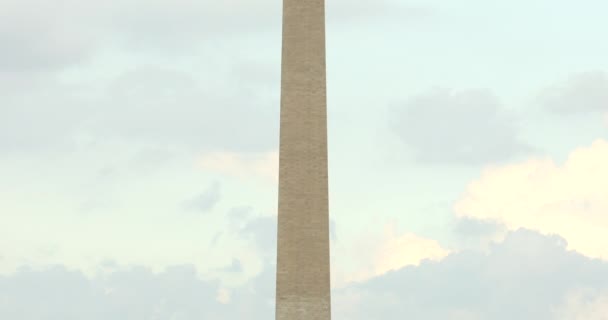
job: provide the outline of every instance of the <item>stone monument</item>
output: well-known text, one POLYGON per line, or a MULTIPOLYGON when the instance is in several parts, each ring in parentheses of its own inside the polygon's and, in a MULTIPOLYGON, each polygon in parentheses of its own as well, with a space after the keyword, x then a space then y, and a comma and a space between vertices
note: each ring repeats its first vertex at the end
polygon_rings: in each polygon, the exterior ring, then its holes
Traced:
POLYGON ((283 9, 280 132, 278 211, 278 228, 276 294, 276 320, 327 320, 331 319, 328 188, 325 37, 325 0, 283 0, 283 9))

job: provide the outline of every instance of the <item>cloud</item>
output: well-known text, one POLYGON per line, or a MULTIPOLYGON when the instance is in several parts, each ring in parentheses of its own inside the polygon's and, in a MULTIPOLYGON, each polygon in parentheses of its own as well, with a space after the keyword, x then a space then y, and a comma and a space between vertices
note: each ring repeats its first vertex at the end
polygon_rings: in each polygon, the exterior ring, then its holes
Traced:
MULTIPOLYGON (((156 0, 143 4, 138 0, 120 1, 109 11, 112 24, 107 26, 122 34, 125 44, 132 47, 154 48, 165 50, 172 50, 195 45, 202 40, 212 37, 238 34, 245 35, 254 32, 274 31, 280 33, 282 4, 276 1, 266 0, 230 0, 221 2, 188 0, 171 1, 167 0, 156 0)), ((373 5, 364 0, 339 0, 326 3, 327 23, 339 23, 377 18, 416 18, 428 15, 431 11, 424 7, 410 6, 397 6, 386 0, 377 1, 373 5)))
POLYGON ((114 47, 130 50, 160 51, 174 55, 194 54, 196 47, 216 37, 234 33, 247 34, 247 32, 258 31, 273 27, 280 30, 280 3, 268 1, 231 0, 231 1, 156 0, 144 2, 137 0, 116 1, 118 0, 84 2, 73 0, 63 0, 51 2, 40 0, 3 0, 0 15, 0 71, 10 70, 27 71, 55 69, 73 65, 100 53, 100 49, 106 49, 114 47))
POLYGON ((568 240, 569 248, 591 257, 608 259, 608 204, 608 166, 608 142, 598 139, 590 146, 573 150, 563 165, 559 165, 550 159, 533 159, 523 162, 509 165, 492 167, 485 170, 481 177, 469 185, 466 192, 454 206, 457 216, 464 217, 495 220, 505 225, 511 231, 522 227, 540 231, 546 234, 559 234, 568 240))
POLYGON ((495 221, 489 220, 483 220, 475 219, 467 217, 464 217, 457 220, 455 227, 455 231, 459 234, 465 236, 476 237, 480 237, 491 236, 495 234, 501 230, 504 227, 495 221))
POLYGON ((485 90, 471 90, 459 92, 441 89, 437 89, 411 98, 401 106, 393 108, 391 116, 391 125, 394 131, 401 139, 403 143, 413 151, 416 159, 422 163, 443 164, 480 164, 490 162, 504 161, 514 156, 530 152, 531 148, 519 140, 515 119, 502 108, 497 98, 491 93, 485 90))
POLYGON ((243 272, 243 268, 242 264, 240 260, 235 258, 236 259, 233 259, 230 265, 220 270, 221 272, 234 273, 238 273, 243 272))
MULTIPOLYGON (((453 253, 440 261, 425 261, 416 266, 403 267, 332 291, 333 318, 339 320, 444 319, 483 319, 562 320, 571 319, 600 320, 605 313, 608 284, 608 263, 590 259, 575 252, 566 250, 567 243, 559 236, 545 236, 529 230, 522 229, 508 234, 504 241, 492 245, 487 253, 468 251, 453 253)), ((275 267, 271 265, 242 285, 228 288, 215 280, 202 278, 191 265, 172 266, 156 274, 144 267, 129 267, 105 263, 96 277, 87 277, 80 272, 60 266, 38 269, 22 268, 10 275, 0 276, 0 319, 40 320, 63 319, 183 319, 270 319, 274 314, 275 267)))
MULTIPOLYGON (((250 33, 272 29, 280 33, 281 3, 268 0, 232 0, 228 1, 162 0, 91 1, 61 0, 51 2, 42 0, 3 0, 0 15, 0 134, 0 152, 45 151, 73 151, 84 146, 98 146, 104 143, 120 144, 126 140, 152 148, 179 148, 185 146, 203 151, 228 151, 265 152, 277 146, 278 126, 278 96, 271 88, 278 89, 279 69, 269 72, 268 61, 257 61, 255 56, 247 55, 245 66, 239 66, 235 59, 226 57, 226 52, 245 52, 235 40, 249 38, 250 33), (172 69, 167 65, 200 69, 185 72, 172 69), (121 71, 121 75, 112 80, 113 74, 121 71)), ((363 18, 382 17, 400 12, 388 2, 370 4, 362 0, 353 1, 339 0, 328 5, 330 20, 339 22, 354 18, 359 23, 363 18)), ((417 16, 419 10, 406 7, 403 12, 417 16)))
POLYGON ((457 218, 454 224, 454 234, 458 243, 459 247, 473 249, 486 249, 493 242, 502 240, 507 230, 505 226, 494 220, 483 220, 471 218, 466 216, 457 218))
POLYGON ((330 218, 329 230, 330 238, 331 241, 338 241, 337 230, 337 226, 335 220, 334 220, 330 218))
POLYGON ((253 211, 253 207, 249 206, 238 206, 231 208, 228 212, 228 219, 232 222, 237 224, 238 225, 245 221, 251 216, 253 211))
POLYGON ((92 14, 98 6, 97 4, 71 0, 63 0, 50 2, 42 0, 3 0, 0 15, 0 72, 23 71, 27 72, 52 69, 81 61, 89 55, 96 47, 96 40, 99 36, 90 20, 92 14))
POLYGON ((260 256, 268 263, 270 263, 275 260, 277 244, 277 216, 258 216, 246 222, 246 224, 239 230, 239 234, 242 238, 247 239, 256 247, 260 256))
POLYGON ((195 46, 201 42, 220 35, 224 36, 237 33, 246 35, 250 32, 261 31, 280 28, 281 16, 281 8, 279 3, 268 1, 231 0, 219 2, 209 1, 181 0, 176 1, 160 0, 151 1, 144 3, 138 0, 112 1, 112 7, 107 9, 106 18, 111 18, 112 24, 104 25, 122 40, 123 45, 137 49, 159 49, 165 51, 175 51, 195 46))
MULTIPOLYGON (((154 51, 176 56, 196 54, 196 48, 215 39, 237 34, 245 36, 255 32, 273 31, 280 32, 281 14, 281 2, 266 0, 251 1, 247 0, 206 1, 186 0, 155 0, 151 1, 129 0, 88 1, 62 0, 51 2, 40 0, 3 0, 0 15, 0 71, 14 70, 25 71, 56 69, 77 64, 99 53, 101 49, 116 48, 149 52, 154 51)), ((384 17, 400 12, 399 17, 415 17, 427 14, 426 10, 416 7, 396 7, 387 1, 379 1, 372 5, 365 1, 339 0, 328 3, 329 22, 338 22, 356 18, 358 22, 365 18, 384 17)))
POLYGON ((402 234, 398 234, 394 226, 390 225, 385 227, 383 238, 380 245, 376 250, 374 260, 374 275, 380 275, 390 271, 399 269, 405 266, 413 265, 417 265, 424 260, 439 260, 447 256, 448 251, 441 247, 438 242, 420 237, 410 233, 402 234))
POLYGON ((548 109, 560 114, 584 113, 601 112, 608 112, 608 73, 601 71, 591 71, 573 74, 562 82, 544 89, 539 95, 539 99, 548 109))
POLYGON ((347 254, 341 250, 333 253, 337 258, 347 258, 351 260, 350 264, 334 270, 334 287, 342 287, 348 283, 365 281, 366 280, 406 266, 413 266, 418 265, 425 260, 439 260, 449 254, 448 250, 444 249, 437 241, 421 237, 411 233, 399 234, 394 224, 386 224, 381 234, 363 234, 355 241, 345 245, 349 247, 347 254))
POLYGON ((29 93, 23 92, 12 98, 10 93, 0 96, 0 137, 0 152, 6 152, 40 150, 47 151, 51 149, 65 151, 71 148, 77 135, 79 127, 87 117, 87 108, 83 108, 78 98, 65 87, 50 81, 45 88, 33 86, 29 93))
POLYGON ((201 168, 214 172, 229 176, 241 178, 247 178, 254 177, 261 178, 274 183, 278 183, 278 151, 270 151, 272 152, 257 153, 216 152, 205 154, 200 161, 201 168))
POLYGON ((240 319, 244 318, 259 319, 272 314, 272 309, 263 307, 267 302, 255 292, 263 292, 264 287, 252 282, 247 284, 247 289, 235 293, 221 287, 217 281, 200 279, 193 266, 183 265, 168 268, 160 273, 154 273, 143 267, 121 268, 94 278, 88 278, 78 271, 69 270, 62 266, 57 266, 41 270, 22 269, 16 273, 9 276, 0 276, 0 318, 5 319, 35 320, 68 319, 114 319, 118 320, 137 319, 240 319))
MULTIPOLYGON (((363 281, 391 270, 397 269, 409 265, 417 265, 422 261, 426 259, 438 260, 447 255, 448 251, 440 246, 438 242, 409 233, 399 234, 392 225, 387 225, 381 233, 372 233, 360 235, 355 242, 342 240, 338 244, 337 225, 334 219, 330 219, 330 234, 332 249, 332 261, 344 259, 348 263, 335 267, 332 272, 332 287, 342 287, 352 282, 363 281)), ((276 261, 277 231, 277 215, 254 215, 250 207, 236 207, 228 211, 228 220, 232 230, 241 239, 246 241, 250 252, 259 258, 258 262, 267 267, 273 268, 276 261)))
POLYGON ((219 202, 221 197, 220 188, 220 183, 216 181, 211 184, 209 188, 201 194, 192 199, 188 200, 184 205, 184 209, 191 210, 202 212, 207 212, 212 210, 219 202))
POLYGON ((600 320, 605 319, 608 312, 608 292, 604 289, 598 290, 578 289, 573 291, 566 297, 566 301, 559 307, 555 309, 556 320, 600 320))
POLYGON ((157 149, 174 151, 207 152, 257 152, 275 149, 277 143, 278 129, 278 108, 266 108, 271 102, 264 98, 250 97, 239 97, 237 87, 221 92, 212 89, 209 84, 185 72, 152 66, 148 66, 126 71, 110 83, 94 90, 92 85, 70 86, 51 83, 48 88, 32 91, 27 99, 21 98, 10 101, 0 110, 0 151, 6 152, 76 150, 104 145, 137 145, 144 149, 157 149))
MULTIPOLYGON (((454 253, 439 261, 426 261, 417 266, 410 266, 334 291, 335 310, 345 319, 387 320, 408 318, 429 320, 438 319, 556 319, 555 311, 567 303, 568 296, 579 287, 603 291, 608 285, 608 264, 566 250, 566 241, 556 236, 544 236, 530 230, 519 230, 509 234, 503 242, 493 245, 488 253, 469 251, 454 253)), ((583 304, 594 300, 592 296, 585 298, 583 304)))
POLYGON ((95 118, 89 120, 89 130, 92 134, 164 145, 189 146, 200 150, 225 151, 257 151, 261 148, 268 149, 274 146, 278 129, 278 108, 268 109, 266 100, 252 99, 245 101, 241 98, 230 97, 232 89, 219 95, 203 83, 193 78, 190 74, 173 70, 154 67, 145 67, 126 72, 113 83, 107 93, 108 99, 102 100, 94 111, 95 118), (121 106, 109 110, 107 106, 121 106))

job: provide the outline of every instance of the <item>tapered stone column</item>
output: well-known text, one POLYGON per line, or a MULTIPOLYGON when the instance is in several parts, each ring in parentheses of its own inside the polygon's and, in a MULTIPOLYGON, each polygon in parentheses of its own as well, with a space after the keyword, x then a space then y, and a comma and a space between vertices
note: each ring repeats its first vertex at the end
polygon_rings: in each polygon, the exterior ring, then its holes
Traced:
POLYGON ((276 295, 276 320, 330 320, 330 275, 327 154, 326 83, 325 42, 325 0, 283 0, 283 31, 281 93, 279 183, 277 272, 276 295))

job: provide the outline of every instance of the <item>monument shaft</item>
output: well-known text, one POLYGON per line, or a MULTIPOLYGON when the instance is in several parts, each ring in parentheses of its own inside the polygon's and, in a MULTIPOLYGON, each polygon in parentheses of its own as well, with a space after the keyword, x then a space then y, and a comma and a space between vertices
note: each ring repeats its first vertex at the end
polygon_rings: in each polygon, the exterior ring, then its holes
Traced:
POLYGON ((276 313, 276 320, 330 320, 330 271, 327 149, 326 82, 325 43, 325 0, 283 0, 283 34, 282 57, 280 136, 278 227, 276 313))

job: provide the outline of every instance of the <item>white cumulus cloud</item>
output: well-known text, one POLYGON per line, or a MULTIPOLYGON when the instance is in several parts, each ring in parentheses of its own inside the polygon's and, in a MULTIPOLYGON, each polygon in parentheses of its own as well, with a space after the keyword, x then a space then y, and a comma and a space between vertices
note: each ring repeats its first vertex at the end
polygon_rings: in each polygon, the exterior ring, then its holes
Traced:
POLYGON ((522 227, 540 231, 547 234, 559 234, 568 241, 569 247, 591 257, 608 259, 608 182, 608 142, 598 139, 590 146, 573 150, 564 164, 558 164, 550 159, 532 159, 524 162, 503 166, 497 166, 486 169, 479 179, 471 183, 463 196, 455 205, 457 216, 499 221, 512 231, 522 227))

